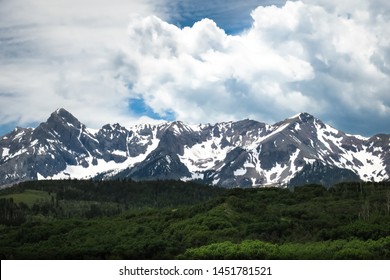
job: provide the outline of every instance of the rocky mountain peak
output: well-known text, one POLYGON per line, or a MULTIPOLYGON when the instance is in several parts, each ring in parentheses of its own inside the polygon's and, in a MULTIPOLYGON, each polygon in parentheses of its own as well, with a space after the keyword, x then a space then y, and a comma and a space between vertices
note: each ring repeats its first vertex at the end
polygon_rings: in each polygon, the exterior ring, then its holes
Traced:
POLYGON ((303 112, 288 118, 283 121, 277 123, 274 125, 293 124, 297 123, 302 124, 312 124, 316 122, 322 123, 319 119, 308 113, 304 112, 303 112))
POLYGON ((167 126, 166 130, 173 132, 173 134, 178 135, 185 133, 190 133, 193 131, 191 127, 185 124, 181 121, 174 121, 167 126))
POLYGON ((315 117, 312 115, 306 112, 301 112, 303 113, 299 113, 298 116, 299 119, 304 122, 311 121, 313 121, 315 117))
POLYGON ((80 127, 80 123, 81 124, 78 119, 71 114, 71 113, 66 110, 62 108, 60 108, 53 112, 47 121, 47 123, 64 124, 72 125, 76 127, 80 127))
POLYGON ((198 180, 207 183, 227 187, 247 187, 280 185, 284 186, 298 182, 310 183, 333 182, 354 178, 379 181, 390 179, 390 135, 378 135, 365 139, 339 131, 307 113, 301 113, 278 123, 271 125, 248 119, 239 121, 194 126, 177 121, 155 125, 138 125, 126 128, 119 124, 105 125, 99 130, 88 130, 76 117, 61 107, 51 114, 47 121, 42 123, 35 129, 18 128, 0 139, 0 186, 25 180, 79 178, 101 178, 165 179, 198 180))

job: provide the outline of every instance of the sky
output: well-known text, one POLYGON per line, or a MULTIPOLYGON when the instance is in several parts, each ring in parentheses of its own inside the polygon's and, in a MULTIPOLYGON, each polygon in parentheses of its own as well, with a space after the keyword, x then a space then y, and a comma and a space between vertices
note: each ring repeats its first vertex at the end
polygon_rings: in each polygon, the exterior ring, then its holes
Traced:
POLYGON ((44 121, 58 108, 65 108, 90 128, 98 128, 108 123, 119 123, 126 126, 136 123, 146 123, 158 120, 179 120, 192 124, 239 120, 248 118, 272 124, 301 112, 307 112, 338 129, 348 133, 369 136, 379 133, 390 133, 390 2, 386 0, 307 0, 295 1, 273 0, 197 0, 0 0, 0 135, 4 135, 16 126, 33 127, 44 121))

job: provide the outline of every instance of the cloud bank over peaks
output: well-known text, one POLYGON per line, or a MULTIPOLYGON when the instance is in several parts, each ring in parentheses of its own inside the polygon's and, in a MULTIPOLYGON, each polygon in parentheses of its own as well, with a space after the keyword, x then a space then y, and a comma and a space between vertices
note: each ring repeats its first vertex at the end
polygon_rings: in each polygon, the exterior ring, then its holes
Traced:
POLYGON ((203 19, 191 27, 179 28, 154 16, 131 22, 128 28, 130 47, 128 53, 137 69, 137 75, 129 78, 135 92, 144 99, 146 104, 163 116, 165 111, 173 111, 177 119, 189 122, 210 122, 249 117, 271 122, 301 111, 309 111, 347 131, 358 132, 367 128, 369 124, 364 122, 367 114, 373 115, 384 130, 385 120, 390 116, 389 73, 388 59, 389 49, 388 39, 389 21, 388 15, 377 14, 362 1, 361 9, 356 8, 355 2, 342 5, 338 10, 323 1, 287 2, 283 7, 261 6, 252 11, 253 26, 238 35, 228 35, 211 20, 203 19), (355 122, 361 122, 360 128, 355 122))
MULTIPOLYGON (((232 33, 224 30, 214 21, 206 18, 184 28, 173 25, 176 1, 169 2, 170 11, 159 9, 166 0, 116 0, 112 3, 104 0, 57 0, 50 5, 44 0, 29 1, 14 0, 0 2, 0 103, 0 126, 16 123, 21 126, 44 120, 49 113, 60 107, 65 107, 89 126, 98 127, 106 123, 119 122, 124 125, 138 121, 142 113, 153 118, 177 119, 189 123, 205 123, 250 118, 270 123, 306 111, 347 132, 368 135, 381 132, 389 133, 388 121, 390 117, 390 2, 383 0, 338 1, 334 0, 277 1, 278 6, 261 5, 250 12, 252 26, 245 21, 246 30, 232 33)), ((247 11, 249 6, 238 1, 229 0, 202 6, 192 1, 183 2, 179 10, 190 21, 192 11, 196 8, 198 19, 211 6, 210 15, 225 20, 224 25, 229 26, 229 15, 234 17, 234 27, 242 16, 235 11, 247 11)), ((249 5, 253 5, 258 0, 251 0, 249 5)), ((274 1, 258 1, 268 3, 274 1)))
POLYGON ((283 110, 288 109, 291 98, 296 101, 295 107, 292 111, 304 109, 309 100, 298 91, 284 88, 284 84, 294 82, 313 79, 314 75, 311 65, 305 61, 300 53, 283 53, 277 50, 263 40, 257 29, 253 28, 248 33, 236 36, 226 35, 213 21, 206 19, 195 23, 193 27, 178 28, 155 17, 150 17, 131 23, 129 27, 130 41, 136 46, 137 52, 131 54, 139 72, 133 82, 135 90, 143 95, 148 105, 161 113, 167 109, 174 111, 178 119, 195 122, 208 121, 219 121, 226 117, 235 119, 245 117, 248 113, 254 117, 265 117, 270 112, 264 112, 265 116, 260 116, 262 109, 276 106, 283 110))
POLYGON ((54 1, 38 0, 30 1, 20 0, 0 1, 0 103, 2 107, 0 114, 0 134, 5 133, 3 126, 13 124, 22 126, 35 125, 57 108, 64 107, 91 126, 99 127, 104 122, 125 122, 133 116, 128 112, 127 103, 129 96, 127 81, 123 80, 121 72, 125 71, 130 75, 132 67, 129 63, 120 69, 116 68, 117 61, 124 59, 120 50, 128 47, 126 26, 131 18, 152 14, 156 12, 150 0, 116 0, 112 1, 100 0, 58 0, 54 1))

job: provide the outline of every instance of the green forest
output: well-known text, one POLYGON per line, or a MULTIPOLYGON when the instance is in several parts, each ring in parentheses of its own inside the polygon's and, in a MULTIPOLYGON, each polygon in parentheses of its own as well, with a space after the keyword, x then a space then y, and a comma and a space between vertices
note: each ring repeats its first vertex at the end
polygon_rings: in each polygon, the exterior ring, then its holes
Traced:
POLYGON ((306 185, 292 189, 274 188, 225 189, 190 182, 174 181, 144 181, 140 182, 129 180, 104 181, 87 180, 27 181, 0 191, 0 259, 390 259, 390 183, 365 183, 361 182, 341 183, 328 188, 318 185, 306 185))

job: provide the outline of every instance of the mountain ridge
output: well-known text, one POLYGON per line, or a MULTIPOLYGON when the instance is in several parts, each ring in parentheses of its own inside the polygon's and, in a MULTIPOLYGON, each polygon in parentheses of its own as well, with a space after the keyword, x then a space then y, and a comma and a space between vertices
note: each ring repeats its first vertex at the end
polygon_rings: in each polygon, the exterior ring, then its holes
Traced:
POLYGON ((319 183, 328 184, 348 180, 381 181, 390 179, 390 134, 378 134, 368 138, 339 131, 308 113, 301 113, 271 125, 261 122, 247 119, 234 122, 224 122, 213 124, 188 125, 180 121, 176 121, 156 124, 143 124, 126 127, 116 124, 107 124, 98 130, 89 129, 68 111, 61 108, 53 112, 47 120, 33 129, 16 128, 8 134, 0 137, 0 186, 28 180, 73 178, 80 179, 97 178, 101 179, 120 178, 130 178, 138 180, 163 179, 197 180, 205 183, 228 187, 286 186, 301 183, 319 183))

